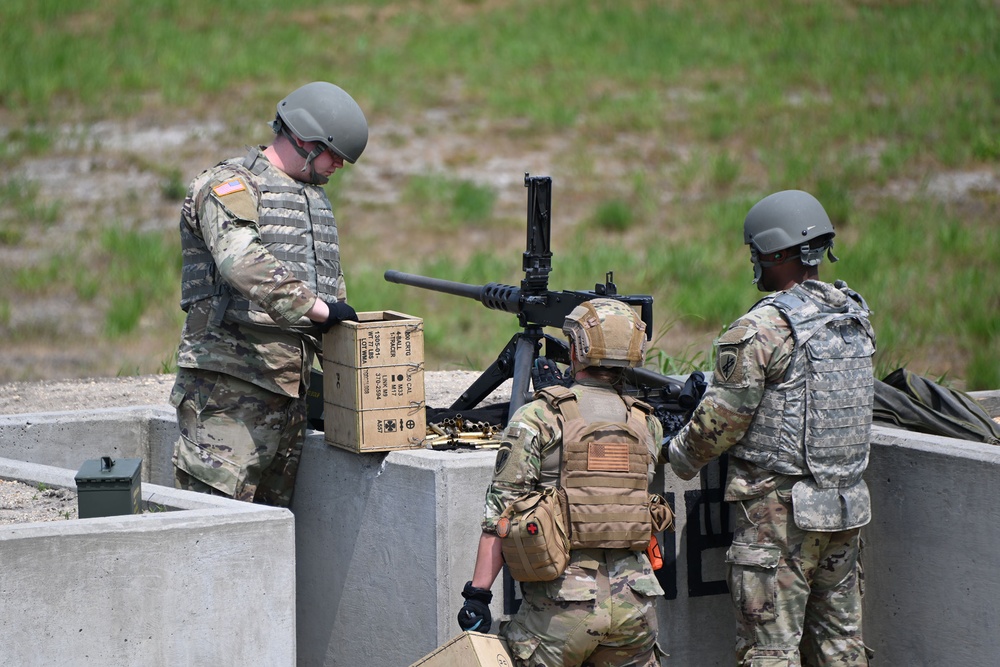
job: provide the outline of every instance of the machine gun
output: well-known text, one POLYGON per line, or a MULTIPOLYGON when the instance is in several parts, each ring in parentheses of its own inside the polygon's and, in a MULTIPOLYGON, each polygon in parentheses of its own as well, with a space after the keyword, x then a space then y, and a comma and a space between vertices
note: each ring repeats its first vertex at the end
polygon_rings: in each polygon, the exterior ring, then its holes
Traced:
MULTIPOLYGON (((451 410, 460 411, 474 408, 506 380, 512 379, 511 399, 507 419, 530 398, 529 388, 537 363, 545 358, 569 365, 569 349, 566 342, 543 332, 543 326, 561 328, 566 316, 577 306, 588 300, 601 297, 616 299, 639 309, 648 340, 653 332, 652 295, 619 295, 611 272, 606 273, 604 284, 596 284, 594 290, 548 290, 548 276, 552 269, 551 234, 551 177, 531 176, 526 172, 524 182, 528 190, 526 249, 522 261, 524 276, 520 287, 496 283, 474 285, 389 270, 383 275, 386 281, 474 299, 488 308, 515 314, 522 329, 513 336, 494 361, 452 405, 451 410), (540 354, 543 341, 546 345, 544 358, 540 354)), ((633 369, 626 377, 631 378, 629 392, 662 406, 674 403, 683 390, 684 382, 643 369, 633 369)), ((555 378, 559 378, 558 370, 552 369, 555 378)))

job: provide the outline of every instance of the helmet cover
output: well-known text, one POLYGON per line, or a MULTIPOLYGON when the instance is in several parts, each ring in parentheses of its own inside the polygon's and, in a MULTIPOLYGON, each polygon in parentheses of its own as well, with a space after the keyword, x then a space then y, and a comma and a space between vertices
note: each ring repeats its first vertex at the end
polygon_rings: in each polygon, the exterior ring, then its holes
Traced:
POLYGON ((643 365, 646 345, 645 324, 637 315, 633 308, 624 302, 608 298, 596 298, 578 305, 565 319, 563 328, 578 361, 584 366, 623 367, 635 367, 643 365))

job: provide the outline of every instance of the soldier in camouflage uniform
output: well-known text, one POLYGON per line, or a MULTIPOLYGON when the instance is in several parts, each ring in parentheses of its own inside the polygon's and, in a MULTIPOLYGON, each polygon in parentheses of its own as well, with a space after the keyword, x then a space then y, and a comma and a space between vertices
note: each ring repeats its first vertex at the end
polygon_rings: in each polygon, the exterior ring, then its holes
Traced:
POLYGON ((298 88, 279 103, 272 128, 277 136, 269 146, 251 148, 247 155, 222 162, 193 179, 182 209, 180 224, 183 257, 181 306, 187 314, 178 353, 178 371, 170 402, 176 407, 181 435, 174 449, 175 484, 182 488, 278 506, 289 506, 299 461, 306 418, 306 388, 321 334, 340 321, 357 317, 347 302, 336 224, 329 199, 321 186, 346 162, 354 163, 367 145, 368 126, 360 107, 344 90, 327 82, 314 82, 298 88))
POLYGON ((728 554, 729 586, 737 616, 736 664, 744 667, 867 666, 870 655, 862 640, 860 528, 870 520, 869 492, 861 476, 867 466, 874 383, 872 363, 875 341, 864 300, 840 281, 832 285, 818 280, 818 266, 825 251, 832 262, 834 228, 820 203, 804 191, 782 191, 764 198, 749 211, 744 224, 745 242, 750 245, 756 283, 761 291, 777 291, 760 301, 717 340, 715 377, 687 426, 663 449, 673 470, 682 479, 692 479, 707 462, 728 450, 729 470, 724 499, 736 504, 734 540, 728 554))
MULTIPOLYGON (((523 600, 517 615, 500 626, 499 635, 505 638, 518 667, 564 667, 584 665, 594 667, 657 667, 662 652, 657 644, 656 596, 663 594, 645 552, 620 548, 573 548, 567 569, 553 581, 521 582, 523 600)), ((489 632, 493 620, 490 612, 491 588, 504 562, 497 522, 506 507, 528 492, 559 484, 566 418, 538 393, 533 401, 522 406, 512 416, 502 436, 492 483, 487 493, 483 528, 473 577, 463 592, 466 602, 458 617, 462 629, 489 632)), ((645 347, 644 326, 629 306, 613 299, 595 299, 572 311, 563 330, 569 338, 575 383, 568 389, 560 388, 577 405, 586 422, 622 423, 632 418, 617 388, 623 367, 641 365, 645 347)), ((662 441, 662 424, 648 411, 637 413, 645 442, 639 467, 645 497, 662 441)), ((649 529, 646 525, 645 544, 649 543, 649 529)))

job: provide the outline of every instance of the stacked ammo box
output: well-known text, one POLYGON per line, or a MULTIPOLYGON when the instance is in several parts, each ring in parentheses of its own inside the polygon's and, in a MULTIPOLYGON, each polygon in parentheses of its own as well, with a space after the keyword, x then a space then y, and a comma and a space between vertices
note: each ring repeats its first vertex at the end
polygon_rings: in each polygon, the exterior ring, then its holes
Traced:
POLYGON ((421 447, 426 434, 423 341, 423 324, 420 318, 393 311, 358 312, 358 322, 346 321, 335 326, 323 336, 324 358, 323 365, 324 427, 326 443, 356 452, 374 452, 421 447))

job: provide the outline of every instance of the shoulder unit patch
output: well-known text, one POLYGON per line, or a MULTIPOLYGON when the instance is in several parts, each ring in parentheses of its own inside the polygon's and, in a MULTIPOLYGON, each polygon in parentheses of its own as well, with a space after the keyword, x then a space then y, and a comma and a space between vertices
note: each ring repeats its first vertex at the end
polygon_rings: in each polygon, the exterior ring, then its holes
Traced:
POLYGON ((717 366, 716 371, 719 378, 726 382, 730 381, 736 369, 739 356, 739 348, 734 345, 724 346, 719 348, 717 356, 717 366))
POLYGON ((757 329, 750 326, 733 326, 716 340, 716 356, 715 381, 720 384, 742 386, 746 380, 746 360, 744 355, 747 341, 751 340, 757 333, 757 329))

